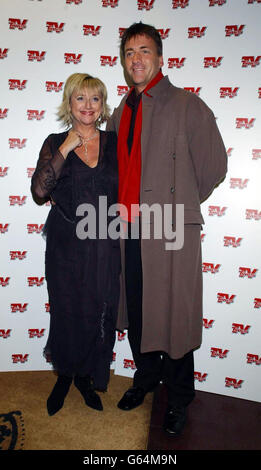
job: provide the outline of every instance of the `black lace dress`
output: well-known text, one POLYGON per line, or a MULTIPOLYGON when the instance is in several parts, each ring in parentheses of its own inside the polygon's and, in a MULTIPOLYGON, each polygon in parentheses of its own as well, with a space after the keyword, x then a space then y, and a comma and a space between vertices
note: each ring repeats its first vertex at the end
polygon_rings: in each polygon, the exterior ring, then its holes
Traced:
MULTIPOLYGON (((44 230, 46 234, 46 277, 50 307, 50 323, 49 336, 44 352, 59 374, 72 376, 77 374, 81 376, 90 375, 97 390, 106 390, 109 379, 110 367, 115 339, 115 329, 119 296, 120 252, 119 241, 108 237, 99 238, 99 219, 101 195, 109 207, 117 202, 118 181, 117 168, 116 133, 100 131, 100 146, 98 164, 93 168, 87 166, 72 150, 65 161, 58 149, 68 133, 51 134, 45 141, 42 147, 36 169, 32 178, 32 193, 37 202, 51 198, 54 202, 49 213, 44 230), (80 216, 76 215, 77 208, 83 204, 90 204, 95 208, 97 236, 92 238, 78 238, 76 227, 90 212, 81 212, 80 216)), ((113 215, 107 219, 107 226, 112 221, 113 215)), ((88 224, 83 225, 84 231, 89 230, 88 224)), ((102 231, 104 232, 104 216, 103 223, 102 231)))

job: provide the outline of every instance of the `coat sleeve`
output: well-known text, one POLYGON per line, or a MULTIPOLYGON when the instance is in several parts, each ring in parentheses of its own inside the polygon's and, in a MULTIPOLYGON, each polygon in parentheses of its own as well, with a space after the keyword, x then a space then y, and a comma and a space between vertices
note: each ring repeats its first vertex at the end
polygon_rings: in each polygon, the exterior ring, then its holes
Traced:
POLYGON ((40 151, 39 157, 35 171, 32 177, 31 188, 32 193, 36 198, 45 199, 49 197, 56 184, 64 164, 65 160, 59 150, 53 151, 51 143, 51 136, 49 136, 44 142, 40 151))
POLYGON ((187 108, 187 115, 189 142, 189 147, 190 153, 193 163, 199 190, 200 202, 204 201, 214 189, 225 177, 227 170, 227 153, 221 135, 217 126, 215 117, 212 111, 207 107, 203 101, 195 100, 191 107, 187 108))

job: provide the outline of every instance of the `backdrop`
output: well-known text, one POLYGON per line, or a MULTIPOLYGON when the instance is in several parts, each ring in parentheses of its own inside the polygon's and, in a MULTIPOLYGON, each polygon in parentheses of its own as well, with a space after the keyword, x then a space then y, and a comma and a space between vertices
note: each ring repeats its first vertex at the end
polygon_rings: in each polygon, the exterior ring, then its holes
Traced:
MULTIPOLYGON (((214 112, 228 153, 229 171, 225 181, 202 206, 205 223, 202 234, 204 298, 203 345, 195 354, 195 389, 257 401, 261 401, 261 282, 260 234, 261 220, 260 186, 261 151, 260 132, 261 72, 261 40, 260 36, 261 0, 55 0, 1 0, 0 38, 0 67, 1 73, 0 106, 1 146, 0 169, 1 198, 0 229, 1 250, 0 285, 1 304, 0 317, 0 371, 48 370, 52 368, 42 355, 49 328, 49 309, 44 268, 45 241, 40 234, 50 208, 48 204, 40 207, 33 202, 30 191, 31 178, 43 141, 49 133, 62 131, 56 119, 57 108, 61 101, 64 83, 68 76, 75 72, 86 72, 101 78, 107 85, 111 110, 118 105, 122 97, 128 91, 119 57, 119 44, 122 31, 132 23, 140 20, 154 25, 162 34, 164 50, 164 62, 163 73, 177 86, 198 94, 214 112)), ((117 336, 112 367, 116 374, 132 376, 135 369, 126 333, 117 336)))

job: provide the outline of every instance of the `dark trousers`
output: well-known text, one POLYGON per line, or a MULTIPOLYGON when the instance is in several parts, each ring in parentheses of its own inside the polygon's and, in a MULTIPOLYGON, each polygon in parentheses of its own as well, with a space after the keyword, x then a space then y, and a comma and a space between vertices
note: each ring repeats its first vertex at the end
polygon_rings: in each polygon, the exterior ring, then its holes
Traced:
POLYGON ((141 387, 146 391, 152 390, 161 380, 166 385, 168 393, 168 400, 170 405, 180 405, 187 406, 193 399, 195 395, 194 386, 194 362, 193 351, 188 352, 185 356, 179 359, 172 359, 166 352, 156 351, 145 353, 140 353, 142 329, 142 269, 140 245, 140 239, 125 239, 125 268, 126 290, 128 317, 129 322, 128 337, 133 356, 137 369, 134 375, 133 385, 141 387))

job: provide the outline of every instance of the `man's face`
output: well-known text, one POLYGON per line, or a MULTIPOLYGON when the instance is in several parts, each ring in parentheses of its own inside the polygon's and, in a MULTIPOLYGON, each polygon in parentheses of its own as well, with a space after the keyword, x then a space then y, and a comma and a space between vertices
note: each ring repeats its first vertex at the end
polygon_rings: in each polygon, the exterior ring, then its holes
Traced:
POLYGON ((163 60, 162 56, 159 56, 157 52, 157 47, 155 41, 151 37, 144 35, 138 35, 131 38, 125 45, 125 52, 124 56, 125 64, 125 69, 131 78, 138 93, 142 92, 150 81, 156 76, 163 64, 163 60))

